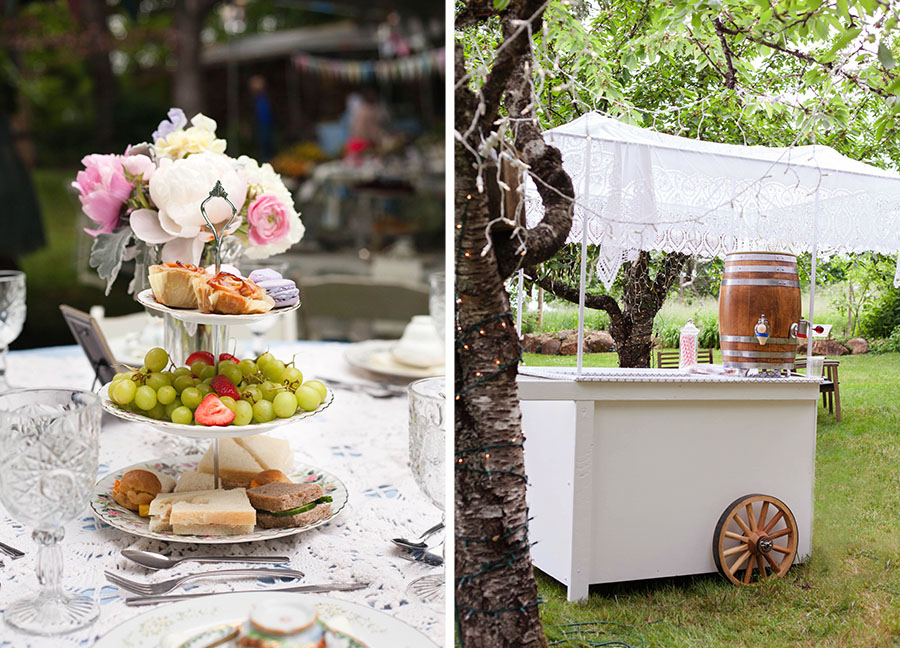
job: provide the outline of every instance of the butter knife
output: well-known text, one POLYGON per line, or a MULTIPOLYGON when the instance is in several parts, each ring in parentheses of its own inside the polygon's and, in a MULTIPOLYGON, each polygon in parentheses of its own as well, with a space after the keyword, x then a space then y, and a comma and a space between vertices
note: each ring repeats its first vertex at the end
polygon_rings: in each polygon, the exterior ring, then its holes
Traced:
POLYGON ((220 594, 239 594, 264 592, 262 593, 285 592, 301 592, 312 593, 334 591, 352 591, 368 587, 369 583, 330 583, 332 584, 304 585, 266 590, 242 590, 231 592, 214 592, 183 594, 172 594, 153 596, 125 598, 125 603, 129 606, 143 606, 202 597, 220 594))

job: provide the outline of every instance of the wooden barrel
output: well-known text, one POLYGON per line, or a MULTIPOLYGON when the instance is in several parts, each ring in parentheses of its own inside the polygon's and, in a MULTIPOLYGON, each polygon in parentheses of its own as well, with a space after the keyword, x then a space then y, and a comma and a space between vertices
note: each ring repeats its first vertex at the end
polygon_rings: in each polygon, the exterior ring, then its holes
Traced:
POLYGON ((771 252, 733 252, 726 256, 719 297, 719 333, 724 367, 749 368, 776 370, 793 368, 797 347, 797 338, 793 334, 792 325, 801 319, 801 296, 796 256, 790 254, 771 252), (755 328, 762 315, 769 322, 768 339, 762 346, 755 333, 755 328))

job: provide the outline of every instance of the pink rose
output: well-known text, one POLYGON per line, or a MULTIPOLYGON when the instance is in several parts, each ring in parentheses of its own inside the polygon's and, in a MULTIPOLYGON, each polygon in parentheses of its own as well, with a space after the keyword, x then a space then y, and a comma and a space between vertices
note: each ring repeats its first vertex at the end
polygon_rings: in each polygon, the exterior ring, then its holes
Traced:
POLYGON ((253 245, 262 246, 281 241, 287 236, 290 230, 290 212, 278 198, 271 194, 261 194, 249 205, 247 218, 249 227, 248 236, 249 240, 253 245))
POLYGON ((82 158, 85 170, 79 171, 72 185, 77 189, 84 213, 92 220, 101 226, 96 230, 84 230, 89 234, 96 237, 99 233, 111 233, 118 224, 123 205, 130 196, 134 186, 126 180, 122 165, 122 156, 93 154, 82 158))

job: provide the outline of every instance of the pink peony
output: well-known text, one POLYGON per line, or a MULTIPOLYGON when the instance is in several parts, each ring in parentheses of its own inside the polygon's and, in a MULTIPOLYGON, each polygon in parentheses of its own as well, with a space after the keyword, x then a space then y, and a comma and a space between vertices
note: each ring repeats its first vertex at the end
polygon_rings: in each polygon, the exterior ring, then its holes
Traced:
POLYGON ((122 165, 122 156, 93 154, 83 158, 84 170, 78 172, 76 179, 72 184, 78 191, 84 213, 92 220, 101 226, 95 230, 84 229, 89 234, 96 237, 99 233, 111 233, 118 224, 123 205, 130 196, 134 186, 126 180, 122 165))
POLYGON ((271 194, 261 194, 249 205, 247 219, 249 227, 248 238, 253 245, 262 246, 281 241, 287 236, 290 230, 290 212, 278 198, 271 194))

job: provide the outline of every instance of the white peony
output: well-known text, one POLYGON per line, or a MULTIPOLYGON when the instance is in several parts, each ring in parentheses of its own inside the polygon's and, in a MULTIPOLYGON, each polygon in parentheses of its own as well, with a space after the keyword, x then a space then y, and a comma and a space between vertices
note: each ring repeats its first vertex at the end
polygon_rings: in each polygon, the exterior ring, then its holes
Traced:
MULTIPOLYGON (((157 210, 143 209, 134 211, 130 217, 131 227, 137 237, 149 244, 163 244, 162 261, 179 261, 198 264, 204 243, 212 238, 200 210, 201 203, 207 198, 217 181, 221 182, 229 198, 239 213, 247 197, 247 183, 231 158, 217 153, 198 153, 179 160, 162 159, 149 181, 150 198, 157 210)), ((206 214, 214 225, 224 224, 232 215, 231 207, 222 198, 214 198, 206 204, 206 214)), ((237 216, 229 231, 240 225, 241 217, 237 216)))

